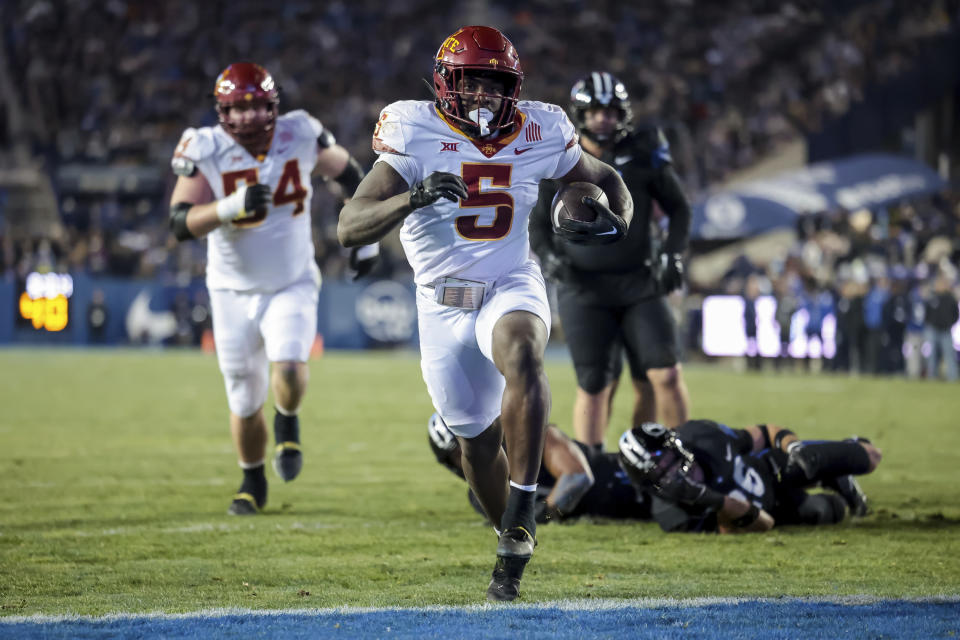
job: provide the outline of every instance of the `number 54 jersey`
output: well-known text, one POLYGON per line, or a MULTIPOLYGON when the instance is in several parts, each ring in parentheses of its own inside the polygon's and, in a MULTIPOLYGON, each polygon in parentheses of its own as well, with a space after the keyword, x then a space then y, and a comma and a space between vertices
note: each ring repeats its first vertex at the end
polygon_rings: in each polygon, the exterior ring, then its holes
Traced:
POLYGON ((516 127, 510 134, 490 139, 473 139, 443 117, 431 101, 400 101, 383 108, 373 136, 373 149, 379 156, 376 162, 387 162, 411 186, 435 172, 447 172, 461 176, 467 185, 469 197, 455 203, 441 197, 435 204, 413 211, 403 222, 400 238, 418 284, 425 285, 444 275, 490 282, 525 263, 529 256, 528 216, 537 199, 540 179, 562 177, 576 165, 582 153, 575 129, 563 110, 555 105, 531 101, 518 102, 516 127))
POLYGON ((217 200, 229 195, 242 184, 260 183, 270 186, 273 196, 265 215, 256 215, 221 226, 208 235, 206 280, 208 288, 268 292, 277 291, 296 281, 313 268, 314 254, 310 219, 311 177, 318 155, 318 137, 323 131, 323 124, 304 111, 296 109, 277 118, 273 139, 268 153, 258 158, 253 156, 219 126, 187 129, 183 134, 175 152, 173 162, 183 158, 193 162, 207 181, 217 200))

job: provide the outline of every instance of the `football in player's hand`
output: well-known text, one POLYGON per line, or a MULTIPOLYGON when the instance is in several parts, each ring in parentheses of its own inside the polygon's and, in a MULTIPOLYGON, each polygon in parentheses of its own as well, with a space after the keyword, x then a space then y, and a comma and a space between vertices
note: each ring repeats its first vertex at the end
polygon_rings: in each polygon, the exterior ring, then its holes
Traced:
POLYGON ((572 220, 580 222, 594 222, 597 217, 596 210, 582 203, 583 197, 589 197, 609 208, 608 198, 601 188, 591 183, 583 182, 575 182, 562 185, 554 198, 552 206, 552 214, 555 227, 559 227, 562 220, 572 220))

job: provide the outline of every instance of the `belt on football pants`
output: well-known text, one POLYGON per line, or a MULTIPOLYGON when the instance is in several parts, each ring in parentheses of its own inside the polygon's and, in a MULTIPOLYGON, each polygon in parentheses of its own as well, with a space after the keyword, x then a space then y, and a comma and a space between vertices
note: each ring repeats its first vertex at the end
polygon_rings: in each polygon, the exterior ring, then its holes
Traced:
POLYGON ((423 286, 434 290, 434 300, 439 304, 457 308, 475 310, 481 308, 487 283, 450 277, 441 277, 423 286))

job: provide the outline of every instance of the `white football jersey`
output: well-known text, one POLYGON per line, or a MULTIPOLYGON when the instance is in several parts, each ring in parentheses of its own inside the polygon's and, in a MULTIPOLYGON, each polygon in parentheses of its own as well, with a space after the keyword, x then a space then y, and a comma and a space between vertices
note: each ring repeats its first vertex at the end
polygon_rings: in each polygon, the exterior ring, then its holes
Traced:
POLYGON ((487 140, 473 140, 443 117, 431 101, 398 101, 382 110, 373 138, 373 149, 379 156, 376 162, 387 162, 411 185, 438 171, 461 175, 468 186, 469 198, 455 203, 443 198, 432 205, 416 210, 405 219, 399 235, 418 284, 427 284, 439 277, 448 276, 479 280, 493 280, 525 263, 529 256, 528 216, 537 199, 539 180, 564 176, 575 166, 582 154, 574 126, 560 107, 540 102, 522 101, 518 103, 520 124, 511 134, 487 140))
POLYGON ((216 199, 220 199, 234 192, 240 184, 262 183, 272 187, 273 199, 265 217, 256 216, 221 226, 208 235, 206 281, 209 288, 242 291, 277 291, 296 281, 307 269, 311 269, 315 254, 311 229, 310 202, 312 191, 311 175, 318 156, 318 137, 323 130, 322 124, 303 110, 295 110, 279 116, 269 151, 260 161, 240 145, 220 126, 187 129, 182 135, 174 157, 185 157, 194 163, 210 185, 216 199))

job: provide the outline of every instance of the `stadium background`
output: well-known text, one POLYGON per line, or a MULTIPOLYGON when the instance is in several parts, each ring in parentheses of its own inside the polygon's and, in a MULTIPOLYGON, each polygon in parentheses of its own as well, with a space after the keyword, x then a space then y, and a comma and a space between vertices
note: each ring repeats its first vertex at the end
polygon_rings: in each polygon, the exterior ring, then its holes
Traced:
MULTIPOLYGON (((903 319, 903 305, 924 301, 935 273, 944 270, 956 289, 958 198, 956 188, 958 42, 956 2, 944 0, 862 2, 658 1, 633 6, 615 2, 441 3, 423 1, 335 3, 285 2, 278 10, 256 2, 41 2, 4 2, 0 73, 0 343, 28 343, 200 345, 210 320, 203 283, 204 242, 176 244, 166 228, 167 204, 172 182, 168 159, 183 127, 216 122, 210 96, 213 77, 231 60, 258 60, 274 73, 283 89, 282 109, 306 108, 317 115, 367 168, 374 161, 368 136, 382 106, 398 98, 426 98, 431 56, 451 25, 480 21, 500 26, 518 45, 526 72, 524 97, 565 104, 572 81, 594 69, 608 69, 626 81, 637 121, 665 128, 695 211, 688 295, 673 300, 684 330, 688 358, 750 351, 737 301, 711 307, 725 313, 703 318, 704 296, 789 295, 802 316, 793 326, 792 356, 829 354, 825 367, 881 373, 904 372, 903 344, 922 349, 923 317, 903 319), (868 163, 840 178, 834 163, 880 151, 908 160, 893 170, 868 163), (827 171, 826 182, 867 195, 852 202, 823 197, 825 184, 802 172, 810 163, 827 171), (703 349, 703 325, 721 329, 726 350, 703 349), (772 176, 786 176, 784 187, 757 197, 749 188, 772 176), (72 284, 39 279, 27 287, 29 273, 69 273, 72 284), (804 329, 810 316, 829 316, 826 328, 804 329)), ((375 278, 392 281, 361 297, 370 281, 354 284, 346 276, 346 253, 336 242, 337 185, 313 196, 314 243, 327 282, 319 327, 327 346, 352 348, 417 343, 409 291, 410 271, 393 234, 375 278)), ((776 330, 772 319, 761 313, 761 337, 776 330)), ((774 356, 781 348, 776 340, 759 351, 774 356)))
MULTIPOLYGON (((368 168, 373 159, 368 138, 381 107, 395 99, 428 97, 423 81, 439 42, 461 23, 493 24, 514 40, 526 71, 523 97, 566 105, 569 86, 586 71, 608 69, 630 89, 637 120, 662 125, 696 212, 688 291, 672 300, 684 328, 687 363, 710 358, 703 328, 721 327, 719 343, 736 355, 752 350, 742 324, 743 294, 766 296, 757 349, 770 359, 743 361, 770 370, 779 347, 771 304, 789 296, 797 307, 791 355, 829 355, 812 368, 905 375, 911 346, 923 354, 925 320, 900 313, 923 305, 939 273, 956 295, 960 245, 958 195, 960 4, 954 0, 643 2, 372 2, 186 2, 12 0, 0 4, 0 337, 3 365, 2 469, 7 500, 0 523, 0 614, 189 610, 201 605, 294 608, 317 603, 290 597, 280 576, 235 596, 214 582, 214 594, 197 600, 176 591, 196 567, 179 574, 179 558, 190 555, 215 530, 256 549, 257 536, 278 536, 299 554, 282 567, 291 572, 309 552, 297 523, 315 515, 298 507, 317 495, 338 505, 354 498, 345 485, 306 481, 273 518, 246 534, 206 521, 221 513, 223 485, 196 489, 233 470, 222 420, 222 392, 212 358, 193 355, 210 325, 203 283, 204 243, 176 244, 168 230, 169 158, 183 128, 216 122, 209 95, 217 72, 234 60, 255 60, 270 69, 282 87, 281 110, 308 108, 368 168), (123 461, 100 481, 102 460, 73 454, 132 421, 143 433, 126 433, 109 449, 123 461), (200 386, 185 395, 171 426, 153 407, 152 381, 174 388, 182 378, 200 386), (37 345, 183 346, 163 360, 111 350, 33 350, 37 345), (152 585, 153 565, 139 564, 144 543, 174 567, 169 582, 152 585), (95 384, 129 368, 129 380, 113 382, 120 403, 95 384), (153 486, 139 476, 142 464, 179 484, 153 486), (117 594, 154 589, 177 597, 139 600, 117 594), (836 179, 851 158, 867 162, 838 186, 836 179), (52 460, 34 453, 37 439, 51 444, 52 460), (114 498, 99 502, 84 492, 91 484, 114 498), (861 195, 854 203, 835 198, 839 186, 861 195), (724 311, 711 320, 704 304, 710 296, 724 311), (891 155, 906 162, 892 174, 882 168, 891 155), (817 335, 806 330, 811 314, 823 316, 817 335), (116 548, 87 547, 105 534, 116 548)), ((695 406, 742 423, 773 412, 801 423, 812 436, 832 438, 865 425, 899 447, 871 481, 888 507, 860 528, 843 529, 826 540, 794 531, 763 539, 776 559, 767 572, 804 575, 759 582, 749 549, 706 540, 707 557, 733 556, 747 563, 736 572, 713 564, 707 570, 679 543, 642 531, 638 545, 659 545, 661 576, 649 578, 650 567, 616 554, 626 534, 614 525, 595 533, 565 532, 570 552, 603 548, 606 577, 590 574, 600 597, 637 597, 634 585, 614 569, 627 563, 651 596, 806 595, 948 596, 948 615, 921 612, 936 634, 955 627, 960 578, 953 532, 960 516, 953 494, 956 394, 945 386, 909 387, 910 382, 748 374, 734 382, 711 368, 690 368, 695 406), (884 545, 883 578, 847 565, 846 545, 884 545), (786 555, 804 545, 836 562, 837 582, 829 582, 817 554, 786 555), (903 426, 930 431, 912 440, 903 426)), ((361 349, 416 345, 409 269, 393 236, 373 280, 352 283, 336 236, 337 185, 313 195, 314 238, 324 278, 319 324, 325 347, 361 349)), ((422 560, 416 547, 381 563, 377 532, 358 549, 330 549, 369 573, 376 589, 355 593, 347 571, 320 606, 470 603, 480 557, 469 556, 434 591, 411 596, 403 582, 422 560), (396 592, 371 577, 385 572, 401 584, 396 592)), ((311 416, 344 438, 357 438, 355 408, 363 405, 362 420, 420 425, 428 403, 411 383, 394 389, 390 414, 375 415, 358 390, 334 408, 317 402, 311 416)), ((415 356, 401 348, 395 360, 333 354, 330 371, 318 375, 318 390, 381 368, 380 388, 416 371, 415 356)), ((388 440, 410 463, 380 452, 366 464, 365 487, 402 485, 374 465, 419 475, 428 456, 419 431, 388 440)), ((480 539, 455 487, 433 488, 439 473, 407 479, 458 534, 480 539)), ((424 532, 407 496, 373 502, 397 523, 389 538, 396 544, 421 540, 424 532)), ((579 564, 545 596, 585 593, 579 564)), ((210 579, 229 585, 251 571, 232 559, 210 579)), ((564 389, 573 389, 567 363, 553 361, 549 376, 564 389)), ((338 516, 333 528, 367 527, 359 516, 338 516)), ((569 399, 555 393, 555 414, 569 416, 569 399)), ((17 638, 47 631, 1 626, 17 638)), ((912 636, 894 623, 875 634, 912 636)), ((337 459, 334 477, 356 471, 337 459)), ((316 575, 297 574, 305 591, 316 575)), ((938 374, 921 364, 917 376, 938 374)))

